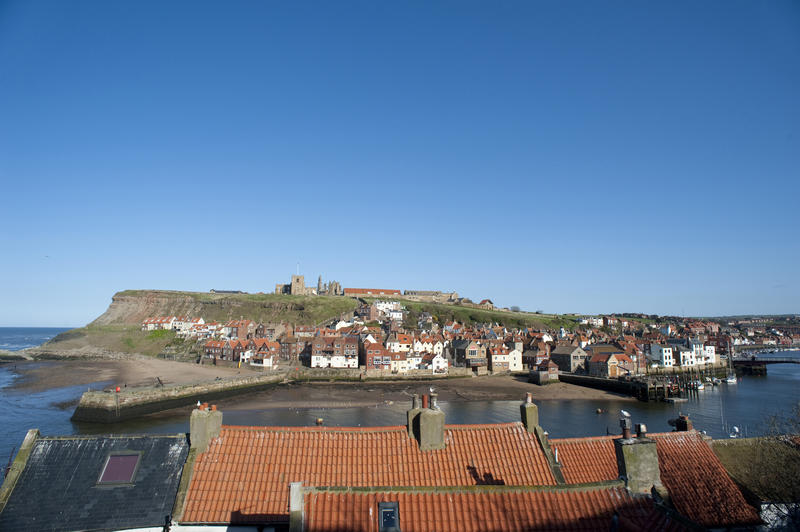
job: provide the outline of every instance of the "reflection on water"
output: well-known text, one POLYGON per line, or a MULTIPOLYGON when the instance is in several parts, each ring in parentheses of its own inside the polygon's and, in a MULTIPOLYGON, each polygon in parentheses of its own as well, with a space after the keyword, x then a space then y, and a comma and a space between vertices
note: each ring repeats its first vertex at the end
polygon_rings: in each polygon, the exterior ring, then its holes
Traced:
MULTIPOLYGON (((646 423, 650 432, 663 432, 672 430, 667 421, 681 413, 689 414, 696 428, 715 438, 726 438, 734 425, 739 427, 743 435, 752 436, 765 434, 769 417, 787 415, 800 400, 800 364, 770 365, 767 377, 746 376, 737 384, 708 387, 684 403, 672 404, 614 400, 555 400, 539 402, 540 423, 552 437, 593 436, 619 432, 619 409, 625 409, 632 414, 634 423, 646 423)), ((39 428, 44 435, 116 433, 180 433, 188 431, 188 409, 113 425, 76 423, 69 421, 73 408, 59 408, 56 404, 76 401, 86 386, 62 388, 36 393, 27 393, 4 389, 15 378, 8 368, 0 367, 0 421, 4 429, 0 434, 0 463, 5 463, 12 449, 18 447, 28 428, 39 428)), ((375 407, 294 409, 230 410, 224 412, 224 423, 230 425, 263 425, 312 426, 317 418, 323 418, 325 426, 380 426, 404 424, 408 403, 402 402, 375 407)), ((519 401, 475 401, 471 402, 440 402, 448 423, 462 424, 496 423, 520 420, 519 401)))

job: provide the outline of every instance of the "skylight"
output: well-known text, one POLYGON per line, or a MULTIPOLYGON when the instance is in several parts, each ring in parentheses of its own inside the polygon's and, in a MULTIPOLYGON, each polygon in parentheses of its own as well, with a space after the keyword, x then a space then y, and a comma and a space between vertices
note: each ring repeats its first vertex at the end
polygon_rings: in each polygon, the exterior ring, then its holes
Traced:
POLYGON ((141 453, 134 452, 126 453, 112 454, 108 456, 105 465, 98 481, 99 484, 128 484, 132 483, 138 466, 141 453))
POLYGON ((381 502, 379 505, 379 532, 400 532, 399 519, 399 508, 397 502, 381 502))

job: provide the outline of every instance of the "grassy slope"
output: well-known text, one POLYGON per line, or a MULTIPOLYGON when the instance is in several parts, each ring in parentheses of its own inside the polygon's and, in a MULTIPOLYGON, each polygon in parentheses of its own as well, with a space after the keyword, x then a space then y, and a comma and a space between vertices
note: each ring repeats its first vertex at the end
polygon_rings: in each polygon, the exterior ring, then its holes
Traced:
MULTIPOLYGON (((100 324, 100 318, 85 327, 63 333, 52 340, 46 347, 61 350, 74 350, 84 348, 94 348, 123 353, 139 353, 153 356, 168 350, 186 353, 193 346, 192 342, 185 343, 171 332, 144 332, 140 330, 140 317, 132 314, 136 312, 148 315, 165 315, 186 313, 195 316, 201 316, 207 321, 225 321, 242 317, 266 323, 289 322, 295 324, 313 325, 351 312, 359 305, 356 300, 344 297, 322 296, 294 296, 270 294, 219 294, 171 291, 128 290, 117 293, 107 314, 112 317, 112 323, 100 324)), ((517 312, 493 311, 453 305, 400 300, 412 312, 428 312, 437 317, 440 323, 452 320, 467 324, 496 322, 511 327, 557 328, 561 326, 572 328, 576 323, 573 316, 565 316, 517 312)))
MULTIPOLYGON (((486 310, 463 306, 413 301, 400 298, 391 298, 400 302, 408 309, 415 312, 428 312, 438 320, 440 324, 454 320, 468 325, 476 323, 499 323, 511 328, 521 328, 526 327, 556 329, 563 326, 568 329, 574 328, 576 324, 575 316, 566 315, 537 314, 522 312, 512 312, 496 310, 486 310)), ((368 301, 375 301, 371 297, 368 301)))
MULTIPOLYGON (((157 315, 186 314, 202 317, 207 321, 223 322, 242 317, 265 323, 289 322, 295 324, 315 325, 321 322, 353 311, 357 306, 357 301, 350 298, 334 297, 293 296, 270 294, 219 294, 171 291, 127 290, 115 294, 115 300, 125 300, 129 314, 137 306, 130 302, 142 298, 142 308, 150 309, 146 315, 157 315), (145 304, 145 300, 154 298, 158 301, 145 304)), ((85 348, 93 348, 122 353, 138 353, 148 355, 156 355, 168 349, 185 353, 194 344, 175 337, 173 332, 161 331, 145 332, 140 330, 140 318, 132 319, 124 311, 110 312, 115 315, 112 324, 91 323, 87 326, 62 333, 46 344, 47 348, 59 350, 73 350, 85 348)), ((115 301, 112 306, 121 304, 115 301)))
POLYGON ((137 353, 154 356, 165 351, 167 347, 182 351, 187 350, 191 347, 192 342, 184 343, 183 339, 177 337, 173 331, 141 331, 140 327, 123 325, 91 326, 70 330, 57 336, 45 346, 60 349, 79 349, 83 347, 91 347, 121 353, 137 353))
MULTIPOLYGON (((118 293, 114 297, 144 297, 154 294, 164 297, 189 298, 200 308, 195 315, 203 317, 206 321, 218 321, 222 322, 243 317, 257 322, 272 323, 286 321, 291 323, 311 325, 354 311, 358 303, 350 298, 327 296, 299 296, 268 294, 215 294, 204 292, 184 292, 127 290, 118 293)), ((170 315, 165 310, 164 315, 170 315)))

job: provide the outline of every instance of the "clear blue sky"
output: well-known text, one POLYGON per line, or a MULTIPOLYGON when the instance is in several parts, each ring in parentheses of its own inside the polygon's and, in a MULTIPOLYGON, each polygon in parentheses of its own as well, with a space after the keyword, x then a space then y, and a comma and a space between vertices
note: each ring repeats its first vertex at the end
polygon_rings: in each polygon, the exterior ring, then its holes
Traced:
POLYGON ((468 297, 552 312, 641 312, 692 315, 800 312, 800 3, 791 1, 643 2, 173 2, 0 2, 0 325, 83 325, 104 311, 114 291, 131 288, 270 291, 299 268, 314 283, 319 273, 346 286, 455 290, 468 297))

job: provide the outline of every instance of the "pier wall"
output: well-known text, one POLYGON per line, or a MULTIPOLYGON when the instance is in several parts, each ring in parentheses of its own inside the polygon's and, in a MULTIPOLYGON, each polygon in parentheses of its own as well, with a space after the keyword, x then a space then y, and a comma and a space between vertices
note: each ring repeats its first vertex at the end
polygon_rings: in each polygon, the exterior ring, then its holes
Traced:
POLYGON ((263 391, 283 383, 298 383, 316 381, 350 381, 357 382, 365 380, 435 380, 464 377, 472 375, 468 368, 450 368, 449 374, 432 374, 430 370, 417 370, 404 374, 393 374, 381 371, 363 371, 358 369, 307 368, 302 367, 284 371, 262 374, 231 380, 223 380, 193 385, 174 386, 151 388, 128 389, 119 392, 107 391, 88 391, 83 394, 71 418, 75 422, 115 423, 171 409, 189 406, 201 401, 208 402, 245 394, 263 391))

